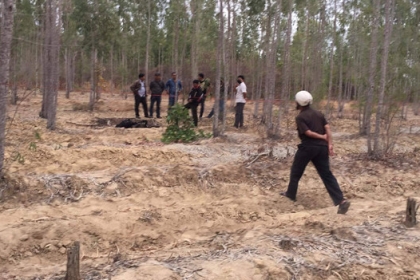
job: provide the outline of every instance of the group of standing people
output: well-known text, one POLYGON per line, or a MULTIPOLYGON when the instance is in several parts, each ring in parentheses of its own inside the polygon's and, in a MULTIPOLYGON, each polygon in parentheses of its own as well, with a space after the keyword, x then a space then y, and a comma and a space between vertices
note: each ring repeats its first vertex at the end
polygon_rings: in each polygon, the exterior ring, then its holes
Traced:
POLYGON ((140 118, 139 106, 142 104, 144 115, 147 118, 153 118, 154 108, 156 105, 156 117, 161 119, 161 104, 162 96, 166 91, 169 95, 169 106, 175 105, 177 97, 182 89, 182 85, 181 81, 177 79, 177 75, 174 71, 172 74, 172 78, 165 83, 162 80, 161 73, 155 73, 154 80, 150 82, 149 87, 151 97, 150 100, 150 110, 148 110, 147 99, 147 93, 145 81, 145 75, 141 72, 138 77, 139 79, 132 84, 130 88, 134 95, 135 101, 135 114, 136 118, 140 118))
MULTIPOLYGON (((150 92, 151 96, 150 101, 150 107, 148 111, 147 96, 147 92, 145 82, 145 75, 141 72, 138 77, 139 79, 132 84, 130 88, 134 95, 135 101, 135 114, 136 118, 140 118, 139 108, 141 103, 142 105, 145 118, 153 118, 154 108, 156 103, 156 117, 161 119, 161 105, 162 95, 166 92, 169 96, 169 108, 174 106, 181 91, 183 89, 181 81, 177 78, 177 74, 173 72, 170 79, 164 84, 160 73, 155 73, 153 81, 149 85, 150 92)), ((209 78, 205 78, 204 73, 199 73, 197 79, 193 81, 193 85, 188 96, 188 102, 184 107, 190 109, 192 114, 194 125, 198 127, 198 120, 203 118, 206 100, 211 84, 209 78), (200 106, 200 111, 198 115, 198 106, 200 106)), ((237 78, 236 95, 235 100, 236 106, 234 127, 239 128, 243 127, 244 117, 243 113, 246 100, 247 89, 246 87, 244 75, 239 75, 237 78)), ((223 97, 219 99, 219 112, 223 113, 225 105, 223 97)), ((223 79, 220 82, 220 91, 222 95, 225 89, 223 79)), ((207 117, 210 118, 214 115, 214 107, 207 117)))

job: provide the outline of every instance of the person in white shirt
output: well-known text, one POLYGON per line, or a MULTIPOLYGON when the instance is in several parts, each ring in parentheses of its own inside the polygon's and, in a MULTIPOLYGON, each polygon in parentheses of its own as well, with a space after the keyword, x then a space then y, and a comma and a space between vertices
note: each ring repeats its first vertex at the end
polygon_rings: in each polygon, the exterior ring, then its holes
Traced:
POLYGON ((146 89, 144 79, 145 81, 145 75, 142 73, 139 74, 139 79, 135 82, 132 84, 130 88, 134 95, 135 99, 135 110, 136 118, 140 118, 139 111, 139 106, 141 102, 143 109, 145 117, 148 118, 147 100, 146 102, 147 96, 146 89))
POLYGON ((244 118, 243 114, 244 108, 246 101, 246 96, 247 90, 246 85, 244 81, 245 79, 243 75, 239 75, 237 79, 238 85, 236 88, 236 96, 235 100, 236 104, 235 109, 236 107, 235 120, 234 127, 239 128, 243 127, 244 118))

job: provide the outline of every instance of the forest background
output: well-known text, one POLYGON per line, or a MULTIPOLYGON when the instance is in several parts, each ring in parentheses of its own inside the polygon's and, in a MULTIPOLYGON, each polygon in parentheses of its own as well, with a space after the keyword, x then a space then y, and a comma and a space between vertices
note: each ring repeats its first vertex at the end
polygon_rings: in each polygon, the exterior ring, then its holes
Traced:
MULTIPOLYGON (((351 101, 359 107, 359 129, 361 135, 368 135, 368 153, 378 158, 392 149, 392 142, 381 143, 384 133, 390 134, 392 121, 396 117, 406 118, 409 104, 417 115, 420 108, 420 83, 418 79, 420 2, 405 0, 323 0, 319 1, 299 0, 194 0, 190 1, 176 0, 169 1, 157 0, 3 0, 1 7, 1 32, 2 44, 11 43, 11 57, 2 56, 2 85, 1 96, 2 115, 0 131, 4 132, 6 102, 15 104, 29 94, 42 93, 43 102, 39 117, 48 118, 47 127, 54 130, 58 90, 66 90, 65 98, 70 98, 73 91, 90 91, 88 109, 94 110, 95 103, 105 92, 119 92, 126 98, 129 86, 140 72, 145 72, 149 83, 155 72, 161 72, 166 80, 174 70, 187 88, 200 71, 213 80, 213 93, 216 100, 221 98, 219 84, 214 81, 223 78, 227 89, 233 90, 238 74, 245 75, 249 98, 253 100, 253 114, 266 128, 268 138, 281 135, 281 118, 289 109, 289 102, 295 92, 304 89, 310 91, 317 101, 326 100, 320 108, 330 117, 343 117, 344 103, 351 101)), ((216 117, 213 133, 217 136, 218 126, 216 117)), ((7 54, 7 48, 2 47, 2 51, 7 54)), ((4 142, 4 133, 0 142, 4 142)))

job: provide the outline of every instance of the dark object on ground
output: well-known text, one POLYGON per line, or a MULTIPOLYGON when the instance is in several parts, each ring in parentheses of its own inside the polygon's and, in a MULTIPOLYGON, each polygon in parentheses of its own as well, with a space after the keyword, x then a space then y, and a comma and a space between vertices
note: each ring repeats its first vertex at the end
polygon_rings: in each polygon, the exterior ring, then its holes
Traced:
POLYGON ((131 119, 125 119, 116 125, 116 127, 131 128, 144 128, 159 127, 159 125, 154 121, 150 119, 149 120, 131 119))
POLYGON ((67 254, 67 269, 66 273, 65 280, 81 280, 80 271, 80 243, 77 241, 73 243, 73 245, 68 249, 67 254))
POLYGON ((405 223, 406 227, 413 227, 417 224, 416 215, 419 206, 414 198, 409 197, 407 200, 406 212, 406 216, 405 223))

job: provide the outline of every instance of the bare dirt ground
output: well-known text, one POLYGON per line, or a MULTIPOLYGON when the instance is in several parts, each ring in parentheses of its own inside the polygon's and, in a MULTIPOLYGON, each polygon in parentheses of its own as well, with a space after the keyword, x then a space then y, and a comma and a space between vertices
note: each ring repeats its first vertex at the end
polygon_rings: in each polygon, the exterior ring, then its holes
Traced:
MULTIPOLYGON (((228 126, 225 137, 218 139, 205 139, 189 144, 163 145, 160 140, 165 124, 164 119, 158 120, 163 127, 131 129, 95 126, 95 119, 104 117, 127 118, 133 116, 131 95, 126 101, 119 95, 105 95, 94 113, 79 110, 88 99, 87 95, 73 93, 70 100, 59 98, 58 129, 53 132, 47 131, 45 121, 37 117, 42 102, 40 96, 32 96, 21 103, 19 107, 10 106, 6 158, 7 176, 0 186, 0 279, 63 279, 66 263, 66 248, 74 241, 80 241, 82 278, 123 280, 144 279, 420 279, 420 233, 418 227, 407 229, 403 224, 406 197, 420 198, 420 134, 418 130, 420 118, 410 114, 408 120, 400 122, 401 131, 394 156, 382 161, 370 161, 365 158, 366 139, 357 135, 358 123, 350 106, 345 108, 348 118, 331 120, 335 141, 336 156, 331 159, 332 169, 352 205, 347 215, 338 215, 313 167, 309 165, 300 183, 298 201, 294 203, 279 196, 279 192, 287 187, 289 169, 298 140, 293 128, 294 110, 285 119, 282 139, 274 141, 263 140, 261 130, 251 116, 251 105, 247 105, 246 130, 232 129, 233 113, 228 114, 228 126)), ((199 123, 200 128, 211 132, 211 121, 207 119, 199 123)))

